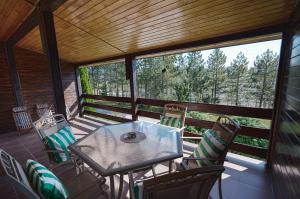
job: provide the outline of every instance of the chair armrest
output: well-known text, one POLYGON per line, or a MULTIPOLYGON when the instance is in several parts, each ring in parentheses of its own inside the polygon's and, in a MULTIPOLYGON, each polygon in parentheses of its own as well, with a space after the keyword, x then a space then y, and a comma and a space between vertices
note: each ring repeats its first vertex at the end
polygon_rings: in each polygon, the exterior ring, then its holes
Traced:
POLYGON ((184 157, 182 161, 183 162, 187 163, 185 164, 188 165, 188 161, 193 160, 203 160, 212 161, 221 162, 222 160, 223 159, 215 158, 204 158, 190 157, 184 157))
POLYGON ((56 122, 58 122, 67 121, 64 116, 63 114, 53 114, 53 116, 56 122))
MULTIPOLYGON (((65 155, 66 151, 57 150, 47 149, 44 151, 51 153, 64 153, 65 155)), ((71 156, 73 156, 72 153, 71 154, 70 152, 71 156)))

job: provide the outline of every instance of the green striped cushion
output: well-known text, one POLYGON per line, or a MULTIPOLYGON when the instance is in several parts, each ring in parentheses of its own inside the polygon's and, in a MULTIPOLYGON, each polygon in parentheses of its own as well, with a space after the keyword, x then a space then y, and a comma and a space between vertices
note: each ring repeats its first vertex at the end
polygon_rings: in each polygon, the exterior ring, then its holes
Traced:
POLYGON ((26 167, 26 172, 29 180, 32 186, 38 193, 41 197, 48 199, 66 199, 69 195, 67 191, 59 179, 50 171, 45 167, 39 163, 33 160, 27 160, 26 167))
POLYGON ((180 118, 170 117, 165 116, 161 116, 160 119, 160 124, 173 127, 178 128, 182 128, 182 120, 180 118))
POLYGON ((64 153, 53 153, 54 158, 57 163, 60 163, 65 161, 70 160, 71 157, 68 148, 69 145, 73 144, 76 140, 76 139, 72 133, 70 127, 65 127, 61 129, 58 132, 51 135, 47 137, 47 144, 50 150, 58 150, 66 152, 64 153))
POLYGON ((139 182, 135 184, 134 187, 133 192, 134 190, 134 199, 142 199, 143 197, 142 198, 143 194, 143 182, 139 182))
MULTIPOLYGON (((228 143, 222 138, 214 131, 210 129, 203 134, 203 137, 200 142, 198 146, 193 153, 193 156, 197 158, 207 158, 216 159, 223 155, 224 151, 226 148, 228 143)), ((197 160, 197 163, 200 167, 210 165, 214 163, 214 161, 202 160, 197 160)))

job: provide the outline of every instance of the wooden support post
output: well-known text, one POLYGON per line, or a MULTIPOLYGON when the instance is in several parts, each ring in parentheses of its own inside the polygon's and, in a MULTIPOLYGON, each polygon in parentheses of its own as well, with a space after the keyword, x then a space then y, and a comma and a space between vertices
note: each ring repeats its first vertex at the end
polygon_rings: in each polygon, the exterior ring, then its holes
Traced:
POLYGON ((80 72, 80 68, 78 67, 76 68, 75 68, 76 84, 77 97, 78 101, 78 108, 79 116, 81 117, 83 116, 82 103, 82 89, 81 85, 80 72))
POLYGON ((130 79, 130 91, 131 97, 132 115, 132 120, 134 121, 138 120, 138 116, 137 113, 138 109, 137 102, 138 93, 136 77, 136 61, 134 56, 129 55, 125 57, 126 73, 126 78, 129 79, 130 79))
POLYGON ((19 77, 16 66, 14 54, 13 48, 11 45, 7 44, 6 43, 5 47, 7 62, 9 66, 10 72, 10 76, 12 87, 13 93, 15 98, 15 102, 16 106, 23 106, 24 104, 22 93, 20 80, 19 77))
POLYGON ((276 137, 279 129, 281 117, 280 118, 282 107, 281 103, 282 103, 284 97, 283 95, 285 76, 287 68, 286 66, 288 61, 290 61, 285 58, 289 57, 290 51, 289 40, 291 39, 289 31, 288 26, 286 26, 284 32, 283 30, 282 38, 282 42, 280 52, 280 56, 279 65, 276 84, 276 90, 274 99, 273 114, 272 118, 271 129, 269 139, 269 145, 267 153, 267 168, 270 169, 273 163, 273 158, 275 150, 276 141, 276 137))
POLYGON ((49 68, 51 72, 52 79, 54 92, 55 102, 55 106, 56 112, 62 114, 66 117, 66 111, 64 95, 64 91, 63 89, 61 73, 60 64, 57 46, 56 36, 53 15, 51 11, 46 10, 40 12, 39 21, 39 25, 41 37, 43 48, 47 56, 48 60, 49 68))

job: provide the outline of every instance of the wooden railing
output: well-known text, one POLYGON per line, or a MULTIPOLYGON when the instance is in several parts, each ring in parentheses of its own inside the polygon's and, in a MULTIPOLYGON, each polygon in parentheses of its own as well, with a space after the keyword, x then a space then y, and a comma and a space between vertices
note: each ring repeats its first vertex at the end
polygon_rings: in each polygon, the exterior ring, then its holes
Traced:
MULTIPOLYGON (((137 103, 139 105, 147 105, 159 107, 163 107, 165 104, 172 103, 184 104, 188 107, 188 111, 196 111, 204 113, 224 114, 226 115, 247 117, 271 120, 272 118, 272 109, 255 108, 241 107, 221 105, 217 105, 198 103, 176 102, 178 101, 159 100, 138 98, 137 103)), ((132 120, 124 118, 96 112, 90 110, 86 110, 86 107, 108 110, 110 111, 128 114, 132 114, 132 111, 130 107, 131 99, 127 97, 117 97, 107 96, 91 95, 83 94, 81 97, 81 107, 83 111, 82 113, 86 115, 90 115, 99 117, 115 121, 122 122, 127 122, 132 120), (123 108, 110 105, 105 105, 97 103, 97 100, 101 101, 114 102, 128 103, 129 108, 123 108), (91 99, 96 101, 94 102, 88 102, 82 99, 91 99)), ((231 150, 248 154, 262 158, 266 158, 267 154, 267 149, 252 146, 238 143, 233 143, 231 150)), ((239 135, 243 135, 248 136, 254 138, 260 138, 269 140, 270 133, 270 129, 265 129, 250 127, 242 126, 240 132, 239 130, 239 135)), ((191 118, 186 118, 186 125, 204 128, 211 129, 214 123, 215 122, 203 120, 191 118)), ((137 115, 156 119, 160 119, 160 113, 147 111, 138 109, 137 115)), ((195 138, 200 137, 198 134, 190 132, 185 132, 184 135, 191 138, 195 138)))

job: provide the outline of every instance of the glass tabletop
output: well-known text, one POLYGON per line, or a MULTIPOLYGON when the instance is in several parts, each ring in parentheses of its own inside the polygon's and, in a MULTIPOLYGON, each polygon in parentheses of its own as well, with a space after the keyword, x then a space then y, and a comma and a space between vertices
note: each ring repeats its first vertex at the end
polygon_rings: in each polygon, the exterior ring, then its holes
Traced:
POLYGON ((182 156, 182 144, 179 129, 142 121, 135 122, 132 122, 114 125, 103 126, 94 133, 68 147, 72 151, 86 162, 91 167, 104 176, 107 176, 149 166, 161 162, 174 159, 182 156), (136 143, 127 143, 121 140, 122 135, 129 132, 140 132, 145 134, 146 138, 136 143))

